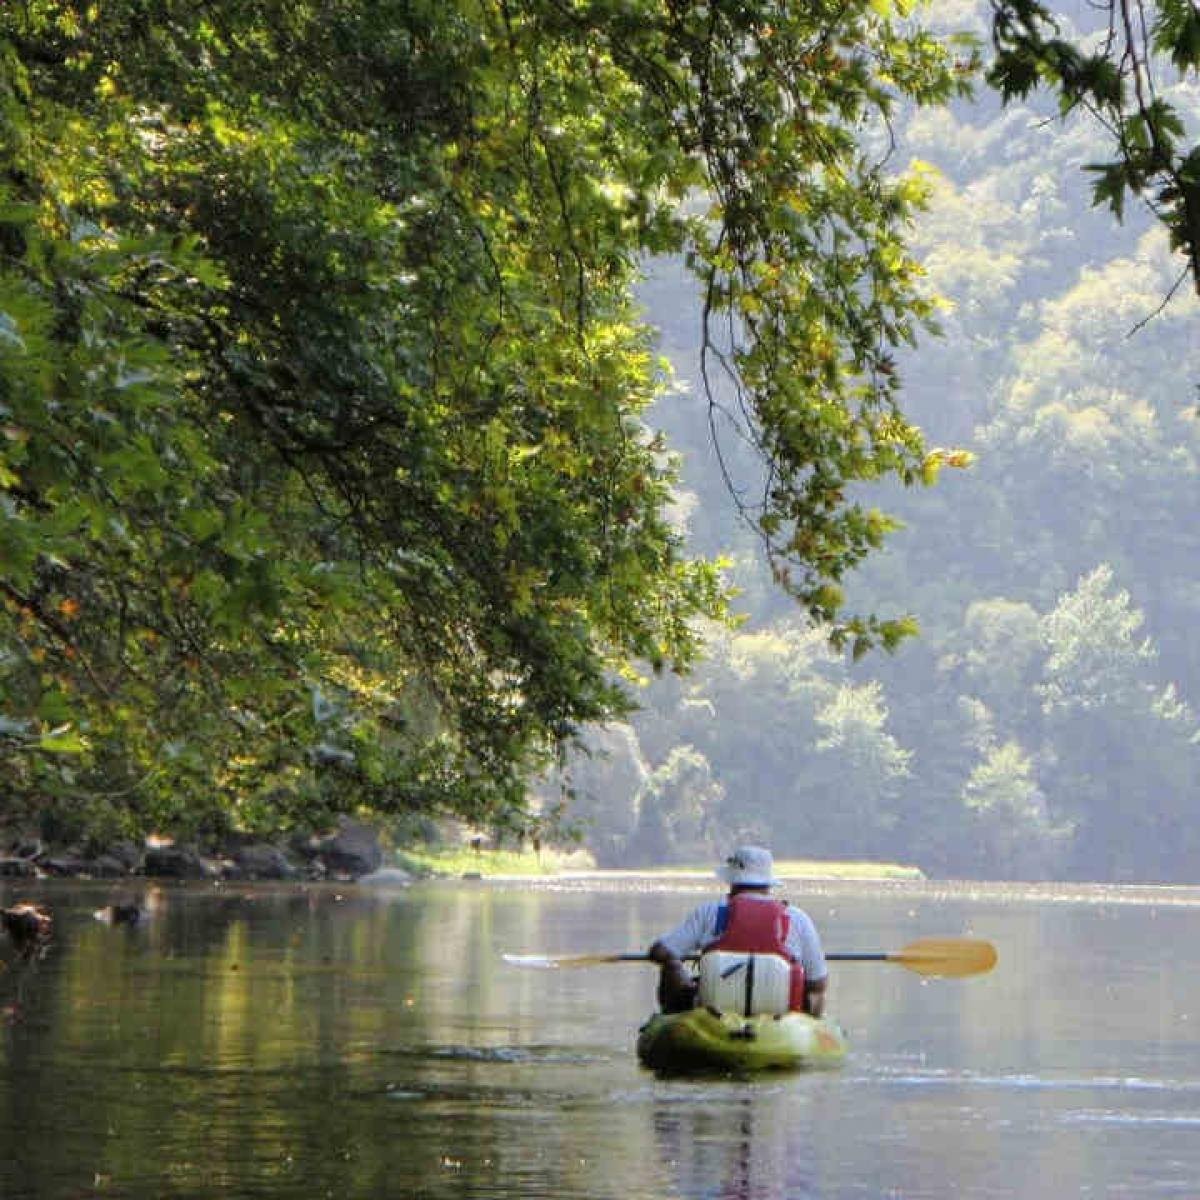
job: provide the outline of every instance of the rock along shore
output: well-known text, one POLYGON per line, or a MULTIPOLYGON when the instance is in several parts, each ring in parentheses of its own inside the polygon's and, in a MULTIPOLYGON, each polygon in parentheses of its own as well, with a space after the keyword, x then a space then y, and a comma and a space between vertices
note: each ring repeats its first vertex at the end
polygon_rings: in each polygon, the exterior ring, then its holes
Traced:
POLYGON ((38 837, 0 837, 0 879, 30 879, 51 877, 113 879, 133 876, 182 880, 324 880, 351 881, 386 875, 392 882, 400 872, 384 866, 385 852, 375 829, 363 823, 344 817, 331 832, 294 836, 284 841, 268 841, 246 837, 231 837, 215 849, 151 838, 141 846, 126 841, 89 855, 70 847, 45 846, 38 837))

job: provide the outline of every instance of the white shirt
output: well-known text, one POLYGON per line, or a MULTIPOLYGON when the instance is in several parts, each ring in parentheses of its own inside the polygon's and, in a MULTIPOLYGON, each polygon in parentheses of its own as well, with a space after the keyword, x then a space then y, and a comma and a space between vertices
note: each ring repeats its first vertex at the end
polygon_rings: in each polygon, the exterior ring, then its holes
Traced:
MULTIPOLYGON (((657 940, 680 959, 696 955, 719 936, 718 928, 719 912, 723 901, 714 901, 697 906, 676 929, 657 940)), ((807 982, 816 983, 827 978, 828 970, 819 936, 812 920, 803 910, 787 904, 789 927, 785 945, 789 953, 802 964, 807 982)), ((749 892, 740 894, 756 899, 777 903, 770 895, 749 892)))

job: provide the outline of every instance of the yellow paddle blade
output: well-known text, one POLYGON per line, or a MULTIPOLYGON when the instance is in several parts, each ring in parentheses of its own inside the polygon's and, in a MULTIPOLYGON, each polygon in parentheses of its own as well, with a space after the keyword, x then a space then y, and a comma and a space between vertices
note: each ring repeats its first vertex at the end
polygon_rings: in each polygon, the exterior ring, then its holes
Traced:
POLYGON ((886 954, 886 961, 897 963, 922 975, 952 977, 964 977, 988 972, 997 964, 997 953, 991 942, 966 938, 925 938, 912 942, 901 950, 886 954))

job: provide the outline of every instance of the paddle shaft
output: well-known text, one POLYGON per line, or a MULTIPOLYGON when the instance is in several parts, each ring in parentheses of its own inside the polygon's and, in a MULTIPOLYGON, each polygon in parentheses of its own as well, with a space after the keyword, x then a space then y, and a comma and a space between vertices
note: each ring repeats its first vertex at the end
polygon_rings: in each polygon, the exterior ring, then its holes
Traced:
MULTIPOLYGON (((823 956, 828 961, 862 962, 875 961, 881 962, 894 961, 905 961, 892 953, 882 952, 848 952, 846 953, 827 953, 823 956)), ((647 953, 621 953, 602 956, 584 956, 596 962, 634 962, 653 961, 647 953)), ((692 955, 687 958, 693 959, 699 956, 692 955)))
MULTIPOLYGON (((828 953, 824 955, 827 961, 887 961, 892 958, 892 954, 881 952, 872 952, 868 953, 828 953)), ((603 956, 580 956, 593 958, 598 962, 631 962, 652 961, 651 956, 645 953, 622 953, 603 956)), ((693 959, 698 956, 687 956, 693 959)))
MULTIPOLYGON (((928 938, 918 940, 895 952, 854 952, 832 953, 825 956, 830 961, 886 962, 895 964, 920 974, 938 976, 966 976, 985 973, 995 965, 997 956, 994 947, 989 942, 966 938, 928 938)), ((505 960, 514 965, 547 968, 601 965, 605 963, 653 961, 648 953, 616 953, 568 956, 504 955, 505 960)))

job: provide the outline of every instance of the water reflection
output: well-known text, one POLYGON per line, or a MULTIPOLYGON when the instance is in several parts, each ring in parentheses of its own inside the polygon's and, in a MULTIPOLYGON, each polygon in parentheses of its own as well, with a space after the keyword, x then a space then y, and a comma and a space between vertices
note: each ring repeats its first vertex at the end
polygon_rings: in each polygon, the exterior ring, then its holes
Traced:
POLYGON ((931 983, 891 966, 845 964, 834 973, 831 1011, 851 1032, 851 1058, 842 1072, 741 1081, 661 1081, 636 1065, 633 1035, 653 1004, 654 973, 637 963, 574 971, 521 971, 502 962, 503 952, 625 951, 646 945, 695 895, 582 881, 552 885, 430 885, 381 894, 329 886, 114 890, 104 885, 52 884, 0 894, 0 904, 31 898, 54 912, 54 938, 44 959, 8 961, 0 989, 0 1195, 6 1200, 76 1200, 80 1197, 313 1200, 326 1195, 511 1200, 813 1200, 1102 1196, 1192 1195, 1200 1170, 1200 1045, 1194 1037, 1200 945, 1194 935, 1200 891, 799 884, 790 891, 819 921, 831 950, 888 949, 928 934, 974 933, 998 944, 1001 968, 983 980, 931 983), (95 919, 116 903, 139 903, 146 917, 130 924, 95 919))
POLYGON ((794 1106, 785 1103, 777 1090, 747 1085, 735 1093, 702 1091, 684 1103, 658 1104, 654 1111, 654 1129, 659 1156, 675 1175, 676 1195, 701 1200, 774 1200, 785 1197, 808 1200, 819 1196, 812 1174, 815 1159, 811 1123, 798 1117, 794 1106))

